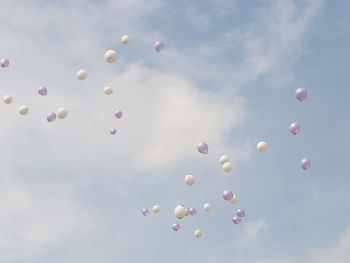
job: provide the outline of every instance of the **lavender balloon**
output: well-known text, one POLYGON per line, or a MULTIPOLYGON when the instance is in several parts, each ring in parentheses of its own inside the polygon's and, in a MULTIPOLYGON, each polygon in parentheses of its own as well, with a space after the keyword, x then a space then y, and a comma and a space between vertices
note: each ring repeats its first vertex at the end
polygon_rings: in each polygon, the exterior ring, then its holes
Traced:
POLYGON ((174 231, 178 231, 180 229, 180 225, 178 223, 174 223, 172 226, 172 228, 174 231))
POLYGON ((41 87, 38 88, 38 91, 39 95, 43 96, 47 96, 48 93, 47 88, 41 86, 41 87))
POLYGON ((10 63, 8 59, 2 58, 0 61, 0 63, 1 67, 6 68, 8 67, 10 63))
POLYGON ((308 94, 306 89, 304 88, 298 88, 295 93, 296 98, 300 101, 302 102, 303 101, 307 98, 308 94))
POLYGON ((236 216, 235 215, 232 219, 233 223, 235 224, 239 224, 241 222, 241 218, 236 216))
POLYGON ((194 208, 190 208, 189 207, 188 212, 191 216, 196 216, 197 214, 197 210, 194 208))
POLYGON ((301 160, 301 166, 303 170, 306 170, 310 168, 311 166, 311 161, 309 159, 305 158, 301 160))
POLYGON ((144 216, 148 216, 150 212, 149 213, 149 209, 144 208, 143 210, 142 208, 142 213, 144 216))
POLYGON ((238 209, 236 212, 237 216, 240 217, 244 217, 245 215, 245 211, 242 209, 238 209))
POLYGON ((155 43, 155 48, 157 52, 159 52, 163 50, 164 48, 164 44, 162 42, 158 41, 156 42, 155 43))
POLYGON ((295 135, 299 133, 301 128, 299 123, 291 123, 289 129, 291 133, 295 135))
POLYGON ((118 131, 114 128, 113 127, 110 131, 111 136, 112 135, 115 135, 117 132, 118 131))
POLYGON ((202 153, 203 154, 207 154, 208 152, 208 145, 206 143, 202 142, 198 144, 197 148, 198 152, 202 153))
POLYGON ((47 120, 48 122, 52 122, 56 120, 56 114, 52 112, 50 112, 47 116, 47 120))
POLYGON ((233 193, 231 191, 227 190, 225 190, 222 195, 223 199, 228 201, 232 199, 233 197, 233 193))
POLYGON ((122 115, 122 111, 118 110, 120 111, 116 111, 114 114, 115 117, 119 119, 121 119, 123 114, 122 115))

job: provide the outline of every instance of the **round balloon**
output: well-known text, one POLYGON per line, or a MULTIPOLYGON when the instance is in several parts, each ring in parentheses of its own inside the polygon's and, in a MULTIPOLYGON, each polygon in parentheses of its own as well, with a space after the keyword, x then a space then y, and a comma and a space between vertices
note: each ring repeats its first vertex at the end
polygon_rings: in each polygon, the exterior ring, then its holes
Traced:
POLYGON ((233 197, 233 193, 231 191, 227 190, 225 190, 222 195, 223 199, 228 201, 232 199, 233 197))
POLYGON ((19 113, 22 115, 26 115, 29 111, 28 107, 25 105, 21 105, 19 108, 19 113))
POLYGON ((57 111, 57 115, 58 119, 65 119, 67 117, 68 113, 67 109, 66 109, 62 107, 61 109, 60 107, 57 111))
POLYGON ((211 211, 212 209, 212 208, 211 204, 207 203, 203 205, 203 210, 206 211, 211 211))
POLYGON ((291 122, 289 129, 292 134, 295 135, 299 133, 301 128, 299 123, 294 123, 296 122, 292 123, 291 122))
POLYGON ((116 118, 121 119, 123 114, 122 115, 122 111, 118 110, 120 111, 116 111, 114 115, 116 118))
POLYGON ((156 42, 155 43, 155 48, 157 52, 159 52, 163 50, 164 48, 164 44, 162 42, 158 41, 156 42))
POLYGON ((202 236, 202 231, 199 229, 198 229, 194 231, 194 235, 197 239, 198 238, 202 236))
POLYGON ((310 168, 311 166, 311 161, 307 158, 305 158, 301 160, 301 166, 303 170, 306 170, 310 168))
POLYGON ((47 116, 47 120, 48 122, 52 122, 56 120, 56 114, 52 112, 50 112, 47 116))
POLYGON ((197 210, 194 208, 189 208, 188 210, 188 214, 192 216, 196 216, 197 214, 197 210))
POLYGON ((198 144, 197 147, 198 152, 202 153, 203 154, 208 154, 208 145, 204 142, 202 142, 198 144))
POLYGON ((195 182, 195 177, 192 175, 187 175, 185 178, 185 183, 188 185, 193 185, 195 182))
POLYGON ((78 71, 76 75, 76 78, 79 80, 84 80, 86 79, 88 75, 86 71, 87 70, 84 70, 82 69, 78 71))
POLYGON ((130 41, 130 37, 127 35, 125 35, 121 37, 121 42, 125 45, 129 45, 131 40, 130 41))
POLYGON ((220 161, 221 164, 225 164, 225 163, 229 162, 229 157, 225 155, 221 156, 219 161, 220 161))
POLYGON ((38 88, 38 94, 42 96, 47 96, 48 92, 46 87, 45 87, 42 86, 38 88))
POLYGON ((181 219, 185 217, 186 215, 186 210, 183 206, 179 205, 174 209, 174 213, 176 217, 176 218, 181 219))
POLYGON ((117 53, 113 50, 107 50, 104 56, 106 61, 109 63, 113 63, 117 61, 117 53))
POLYGON ((180 225, 178 223, 174 223, 172 226, 172 228, 174 231, 178 231, 180 229, 180 225))
POLYGON ((228 173, 232 171, 232 164, 229 162, 227 162, 223 164, 223 168, 224 172, 228 173))
POLYGON ((3 99, 4 103, 7 104, 11 104, 13 101, 13 99, 11 95, 5 95, 3 99))
POLYGON ((0 63, 1 67, 6 68, 9 66, 10 62, 8 59, 4 58, 3 57, 0 61, 0 63))
POLYGON ((232 219, 233 223, 235 224, 239 224, 241 222, 241 218, 237 216, 234 216, 232 219))
POLYGON ((113 93, 113 89, 111 87, 107 86, 105 87, 104 88, 104 93, 107 95, 111 95, 113 93))
POLYGON ((149 209, 145 208, 142 209, 142 213, 144 216, 148 216, 150 212, 149 213, 149 209))
POLYGON ((296 98, 300 101, 302 102, 303 101, 307 98, 308 94, 306 89, 304 88, 298 88, 295 93, 296 98))
POLYGON ((152 209, 154 213, 159 213, 160 211, 160 206, 158 205, 154 205, 152 209))
POLYGON ((242 217, 246 216, 245 215, 245 211, 242 209, 238 209, 236 212, 237 216, 242 217))
POLYGON ((118 131, 114 128, 112 128, 111 130, 110 128, 110 133, 111 135, 115 135, 117 132, 118 131))
POLYGON ((262 141, 257 144, 257 148, 259 152, 264 152, 268 149, 266 148, 268 147, 266 142, 262 141))
POLYGON ((230 201, 229 199, 230 203, 234 204, 238 202, 238 199, 236 195, 233 195, 233 197, 231 199, 230 201))

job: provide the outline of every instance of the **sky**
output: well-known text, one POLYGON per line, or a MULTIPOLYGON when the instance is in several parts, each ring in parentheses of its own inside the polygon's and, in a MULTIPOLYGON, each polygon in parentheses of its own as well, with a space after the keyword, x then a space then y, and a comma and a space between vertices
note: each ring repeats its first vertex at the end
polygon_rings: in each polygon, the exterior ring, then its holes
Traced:
POLYGON ((286 263, 350 263, 350 185, 348 168, 350 93, 348 83, 350 54, 349 1, 303 0, 205 0, 201 1, 131 0, 78 0, 72 1, 0 0, 0 56, 11 60, 8 68, 0 68, 1 96, 11 94, 14 100, 10 105, 0 104, 1 127, 0 132, 0 262, 11 263, 179 262, 286 263), (179 220, 174 217, 173 210, 178 204, 197 208, 199 215, 179 220), (64 106, 69 112, 67 119, 47 123, 46 115, 64 106), (219 162, 220 155, 227 155, 234 167, 232 173, 224 173, 219 162), (221 198, 223 190, 231 190, 238 196, 239 202, 232 205, 221 198), (109 48, 115 50, 119 56, 116 64, 105 63, 104 54, 109 48), (304 102, 296 101, 294 94, 298 87, 307 88, 309 96, 304 102), (244 208, 247 213, 240 225, 231 222, 237 208, 244 208), (154 204, 160 205, 161 213, 143 217, 141 208, 151 209, 154 204), (209 155, 201 155, 195 148, 200 141, 209 144, 209 155), (301 133, 294 136, 288 131, 291 122, 301 123, 301 133), (300 160, 305 157, 311 159, 312 167, 305 171, 300 168, 300 160), (183 180, 188 173, 196 176, 196 184, 188 187, 183 180), (263 153, 257 151, 256 144, 260 141, 268 142, 268 150, 263 153), (81 82, 74 75, 81 69, 87 70, 88 78, 81 82), (29 105, 29 115, 21 116, 18 112, 19 105, 29 105), (158 40, 164 42, 165 48, 162 52, 155 52, 154 43, 158 40), (40 85, 48 88, 48 97, 38 96, 37 89, 40 85), (119 39, 126 34, 131 37, 131 45, 123 45, 119 39), (107 97, 102 90, 108 84, 115 92, 107 97), (119 120, 112 116, 115 110, 123 110, 123 118, 119 120), (202 211, 203 203, 212 203, 213 211, 202 211), (173 223, 180 223, 181 230, 175 233, 171 228, 173 223), (195 228, 203 231, 202 238, 194 238, 195 228), (112 127, 119 132, 113 136, 108 133, 112 127))

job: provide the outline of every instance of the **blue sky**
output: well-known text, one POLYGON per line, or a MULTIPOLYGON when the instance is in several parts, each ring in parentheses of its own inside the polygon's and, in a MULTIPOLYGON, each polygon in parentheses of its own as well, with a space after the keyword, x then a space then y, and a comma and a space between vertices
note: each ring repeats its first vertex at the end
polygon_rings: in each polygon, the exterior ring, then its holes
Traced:
POLYGON ((350 6, 348 1, 299 0, 255 1, 224 0, 186 1, 137 0, 73 1, 15 1, 5 0, 0 2, 2 13, 0 17, 0 57, 8 57, 12 63, 9 68, 0 70, 1 93, 13 95, 14 103, 0 105, 2 128, 0 132, 1 148, 0 201, 0 262, 52 262, 174 262, 303 263, 350 263, 349 184, 347 167, 350 129, 347 114, 350 110, 348 85, 350 30, 348 26, 350 6), (172 210, 179 204, 197 208, 198 216, 180 220, 181 232, 172 232, 171 225, 177 221, 172 210), (68 119, 51 123, 46 123, 46 114, 63 106, 69 110, 68 119), (228 175, 223 172, 218 159, 223 154, 229 155, 235 170, 228 175), (238 195, 239 202, 233 206, 221 199, 221 192, 229 188, 238 195), (116 49, 120 60, 113 64, 106 63, 103 57, 107 49, 116 49), (150 208, 155 204, 161 205, 161 213, 146 218, 141 215, 141 208, 150 208), (305 87, 310 94, 303 104, 295 99, 294 93, 297 87, 305 87), (234 225, 231 220, 237 208, 245 208, 246 216, 240 225, 234 225), (196 151, 196 144, 202 141, 209 143, 209 155, 203 156, 196 151), (301 134, 293 137, 288 130, 290 122, 300 122, 301 134), (90 73, 86 81, 75 80, 75 74, 82 67, 90 73), (312 167, 305 172, 300 168, 299 163, 304 156, 311 159, 312 167), (264 139, 269 145, 268 151, 262 154, 256 150, 256 143, 264 139), (197 181, 193 187, 184 185, 185 174, 195 174, 197 181), (18 115, 18 107, 23 104, 29 105, 29 113, 26 117, 18 115), (157 54, 153 46, 158 39, 165 43, 165 50, 157 54), (35 90, 43 84, 49 91, 48 97, 40 97, 35 90), (120 44, 120 36, 129 34, 132 41, 128 47, 120 44), (103 95, 103 88, 108 84, 116 91, 110 96, 103 95), (213 205, 213 212, 204 212, 201 208, 207 201, 213 205), (114 119, 113 111, 123 109, 124 115, 121 120, 114 119), (197 227, 203 230, 203 236, 197 240, 192 234, 197 227), (115 127, 120 132, 114 136, 109 135, 109 129, 115 127))

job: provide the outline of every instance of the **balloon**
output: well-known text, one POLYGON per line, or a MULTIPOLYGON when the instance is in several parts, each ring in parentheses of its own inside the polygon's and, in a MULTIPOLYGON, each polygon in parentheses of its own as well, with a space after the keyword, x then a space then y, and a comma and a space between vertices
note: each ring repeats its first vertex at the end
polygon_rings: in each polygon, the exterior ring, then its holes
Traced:
POLYGON ((180 225, 178 223, 174 223, 172 226, 172 228, 174 231, 178 231, 180 229, 180 225))
POLYGON ((147 208, 143 208, 142 210, 142 214, 145 216, 148 216, 149 214, 149 210, 147 208))
POLYGON ((198 144, 197 148, 198 152, 202 153, 203 154, 207 154, 208 152, 208 145, 206 143, 202 142, 198 144))
POLYGON ((162 42, 158 41, 156 42, 155 43, 155 48, 157 52, 159 52, 163 50, 164 48, 164 44, 162 42))
POLYGON ((233 193, 231 191, 227 190, 225 190, 222 195, 223 199, 228 201, 232 199, 233 197, 233 193))
POLYGON ((47 96, 48 92, 46 87, 40 86, 38 89, 38 91, 39 95, 43 96, 47 96))
POLYGON ((160 211, 160 206, 158 205, 154 205, 152 209, 154 213, 159 213, 160 211))
POLYGON ((28 107, 25 105, 23 105, 19 107, 19 113, 22 115, 26 115, 29 111, 28 107))
POLYGON ((225 164, 225 163, 229 162, 229 157, 225 155, 224 155, 220 157, 220 162, 221 164, 225 164))
POLYGON ((230 203, 235 204, 238 200, 237 196, 236 195, 233 195, 233 197, 231 199, 230 201, 229 199, 230 203))
POLYGON ((227 163, 223 164, 223 168, 224 172, 228 173, 232 171, 232 164, 229 162, 225 162, 227 163))
POLYGON ((300 101, 302 102, 303 101, 307 98, 308 94, 306 89, 304 88, 298 88, 295 93, 296 98, 300 101))
POLYGON ((118 57, 117 58, 117 53, 113 50, 107 50, 104 56, 106 61, 109 63, 113 63, 117 61, 118 57))
POLYGON ((68 113, 68 111, 64 108, 59 108, 57 111, 57 115, 58 119, 65 119, 67 117, 68 113))
POLYGON ((122 111, 118 110, 120 111, 116 111, 114 114, 115 117, 119 119, 121 119, 123 114, 122 115, 122 111))
POLYGON ((189 216, 190 215, 189 210, 188 208, 185 209, 186 213, 185 216, 189 216))
POLYGON ((6 68, 8 67, 10 63, 8 59, 4 58, 3 57, 0 61, 0 63, 1 67, 6 68))
POLYGON ((111 95, 113 93, 113 89, 111 87, 107 86, 105 87, 104 88, 104 93, 107 95, 111 95))
POLYGON ((195 182, 195 177, 191 175, 187 175, 185 178, 185 183, 188 185, 193 185, 195 182))
POLYGON ((52 112, 50 112, 47 116, 47 120, 48 122, 52 122, 56 120, 56 114, 52 112))
POLYGON ((241 222, 241 218, 236 216, 235 215, 232 219, 233 223, 235 224, 239 224, 241 222))
POLYGON ((11 104, 13 100, 12 96, 8 95, 5 95, 3 99, 4 103, 7 104, 11 104))
POLYGON ((242 217, 246 216, 245 215, 245 211, 242 209, 238 209, 236 212, 237 216, 242 217))
POLYGON ((262 141, 258 143, 257 146, 258 151, 263 152, 265 152, 267 149, 267 143, 263 141, 262 141))
POLYGON ((291 133, 295 135, 299 133, 301 128, 299 123, 291 123, 289 129, 291 133))
POLYGON ((198 229, 194 231, 194 235, 197 239, 198 238, 202 236, 202 231, 199 229, 198 229))
POLYGON ((111 135, 115 135, 117 132, 118 131, 114 128, 112 128, 111 130, 110 128, 110 133, 111 135))
POLYGON ((207 211, 211 211, 212 209, 212 208, 211 204, 207 203, 203 205, 203 210, 207 211))
POLYGON ((179 205, 174 209, 174 213, 177 218, 180 219, 184 218, 186 215, 186 210, 183 206, 179 205))
POLYGON ((79 80, 84 80, 86 79, 88 75, 86 71, 82 69, 78 71, 76 75, 76 78, 79 80))
POLYGON ((125 45, 129 45, 131 40, 130 41, 130 37, 127 35, 125 35, 121 37, 121 42, 125 45))
POLYGON ((188 210, 188 214, 192 216, 196 216, 197 214, 197 210, 194 208, 189 208, 188 210))
POLYGON ((303 170, 306 170, 310 168, 311 166, 311 161, 309 159, 305 158, 301 160, 301 166, 303 170))

